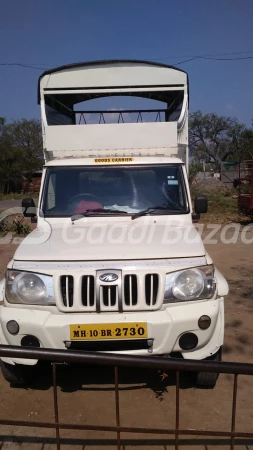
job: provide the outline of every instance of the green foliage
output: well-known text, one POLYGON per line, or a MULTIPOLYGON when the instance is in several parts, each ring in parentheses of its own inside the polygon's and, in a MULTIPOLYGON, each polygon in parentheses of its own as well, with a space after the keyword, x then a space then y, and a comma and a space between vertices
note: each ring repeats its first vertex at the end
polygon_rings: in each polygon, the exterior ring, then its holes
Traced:
POLYGON ((243 194, 250 194, 251 192, 251 185, 249 180, 244 180, 238 187, 237 185, 236 191, 237 189, 238 193, 243 194))
POLYGON ((198 172, 202 170, 202 166, 199 164, 198 164, 193 163, 189 164, 189 182, 192 183, 198 172))
POLYGON ((204 190, 203 188, 199 188, 197 184, 191 187, 191 195, 193 200, 196 195, 203 194, 207 195, 208 199, 208 213, 201 215, 201 222, 208 223, 220 223, 237 222, 241 219, 238 214, 238 202, 236 194, 235 196, 233 189, 229 194, 227 190, 223 189, 204 190))
POLYGON ((34 119, 30 120, 23 119, 9 124, 6 124, 5 118, 0 118, 0 193, 5 191, 10 192, 10 181, 17 179, 21 180, 22 172, 28 174, 28 179, 31 178, 33 172, 43 167, 43 150, 41 128, 40 122, 34 119))
POLYGON ((31 227, 26 223, 24 223, 24 217, 21 217, 17 216, 16 218, 11 221, 13 222, 4 222, 2 227, 1 230, 4 234, 8 232, 12 232, 15 235, 21 235, 25 236, 29 234, 31 231, 31 227))
POLYGON ((5 118, 1 117, 0 118, 0 134, 2 132, 3 126, 4 126, 6 121, 5 118))
POLYGON ((249 157, 249 151, 253 152, 253 130, 245 128, 245 125, 241 124, 235 119, 218 115, 213 113, 204 115, 201 111, 196 111, 190 115, 189 126, 190 151, 196 162, 204 161, 207 163, 213 163, 215 171, 220 171, 220 165, 221 161, 240 161, 249 157))

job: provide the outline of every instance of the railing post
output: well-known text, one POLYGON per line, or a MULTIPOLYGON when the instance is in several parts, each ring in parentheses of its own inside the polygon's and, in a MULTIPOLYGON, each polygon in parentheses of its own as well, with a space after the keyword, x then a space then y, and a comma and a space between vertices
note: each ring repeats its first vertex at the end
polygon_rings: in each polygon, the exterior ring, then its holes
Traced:
POLYGON ((54 363, 52 363, 53 383, 54 403, 54 410, 55 422, 56 438, 57 450, 60 450, 61 447, 60 442, 59 421, 58 400, 57 391, 56 372, 56 364, 54 363))
POLYGON ((114 368, 115 386, 115 399, 116 413, 116 417, 117 435, 117 450, 120 450, 121 446, 120 431, 120 420, 119 403, 119 399, 118 380, 118 367, 115 366, 114 368))
POLYGON ((175 450, 178 450, 178 440, 179 436, 178 432, 179 428, 179 371, 176 371, 176 411, 175 428, 175 450))
POLYGON ((236 411, 237 394, 238 380, 238 375, 236 374, 235 373, 234 378, 233 392, 232 411, 231 429, 231 450, 234 450, 234 436, 232 433, 234 433, 235 429, 236 411))

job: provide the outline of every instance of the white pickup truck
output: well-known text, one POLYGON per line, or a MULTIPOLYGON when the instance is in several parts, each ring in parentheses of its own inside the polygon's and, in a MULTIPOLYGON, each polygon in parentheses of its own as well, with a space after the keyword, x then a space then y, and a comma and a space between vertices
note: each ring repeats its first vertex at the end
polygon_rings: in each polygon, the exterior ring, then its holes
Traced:
MULTIPOLYGON (((184 71, 165 65, 142 61, 98 61, 60 67, 46 72, 39 79, 38 100, 41 106, 43 139, 45 160, 39 201, 37 210, 32 199, 25 199, 22 204, 24 215, 37 221, 37 228, 23 240, 8 265, 5 280, 0 281, 0 344, 55 349, 114 352, 138 355, 160 355, 190 359, 220 359, 224 335, 224 297, 228 292, 227 282, 213 264, 192 221, 193 212, 187 176, 188 156, 188 77, 184 71), (138 97, 141 104, 152 103, 156 108, 144 109, 101 108, 101 104, 110 97, 117 103, 123 97, 138 97), (76 105, 80 103, 87 105, 92 101, 93 109, 77 110, 76 105), (101 101, 99 110, 93 108, 97 98, 101 101)), ((35 360, 6 358, 1 359, 3 375, 9 382, 23 382, 32 371, 35 360)), ((198 373, 197 384, 204 386, 215 386, 217 374, 198 373)), ((207 198, 199 195, 195 200, 195 214, 207 212, 207 198)))

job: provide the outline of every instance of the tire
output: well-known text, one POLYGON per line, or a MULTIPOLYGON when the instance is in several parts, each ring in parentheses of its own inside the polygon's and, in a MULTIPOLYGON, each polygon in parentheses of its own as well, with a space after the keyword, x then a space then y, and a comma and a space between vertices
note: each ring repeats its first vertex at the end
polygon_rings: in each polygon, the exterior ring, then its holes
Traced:
POLYGON ((26 366, 17 364, 13 365, 8 364, 2 361, 0 361, 0 365, 2 372, 2 374, 6 381, 7 381, 12 385, 20 385, 27 384, 33 380, 34 376, 34 371, 36 366, 26 366))
MULTIPOLYGON (((196 386, 202 388, 211 389, 215 388, 217 380, 219 376, 219 373, 205 372, 198 372, 196 375, 196 386)), ((210 357, 206 358, 206 360, 221 361, 222 357, 222 349, 220 348, 218 352, 210 357)))

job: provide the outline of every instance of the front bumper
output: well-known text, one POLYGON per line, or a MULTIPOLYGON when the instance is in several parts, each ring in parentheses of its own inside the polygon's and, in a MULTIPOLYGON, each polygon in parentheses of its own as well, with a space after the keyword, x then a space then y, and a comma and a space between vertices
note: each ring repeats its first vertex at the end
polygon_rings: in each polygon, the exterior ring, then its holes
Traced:
MULTIPOLYGON (((123 313, 100 313, 74 314, 60 313, 56 310, 48 310, 0 306, 0 341, 2 345, 19 345, 23 336, 28 335, 36 336, 40 342, 41 347, 55 349, 66 349, 65 342, 70 340, 70 324, 88 324, 125 323, 148 322, 148 339, 153 339, 153 345, 151 351, 146 349, 141 350, 121 351, 120 353, 139 355, 163 355, 178 351, 187 359, 203 359, 217 352, 223 343, 224 335, 224 302, 222 297, 214 300, 205 300, 166 306, 161 310, 144 312, 146 311, 123 313), (194 350, 182 351, 179 345, 179 337, 186 332, 192 332, 198 336, 198 344, 194 350), (9 320, 16 320, 19 324, 20 330, 18 334, 14 336, 7 331, 6 325, 9 320), (211 326, 206 330, 199 330, 198 321, 203 314, 211 317, 211 326)), ((31 365, 36 364, 37 360, 1 358, 5 362, 11 364, 20 364, 31 365)))

